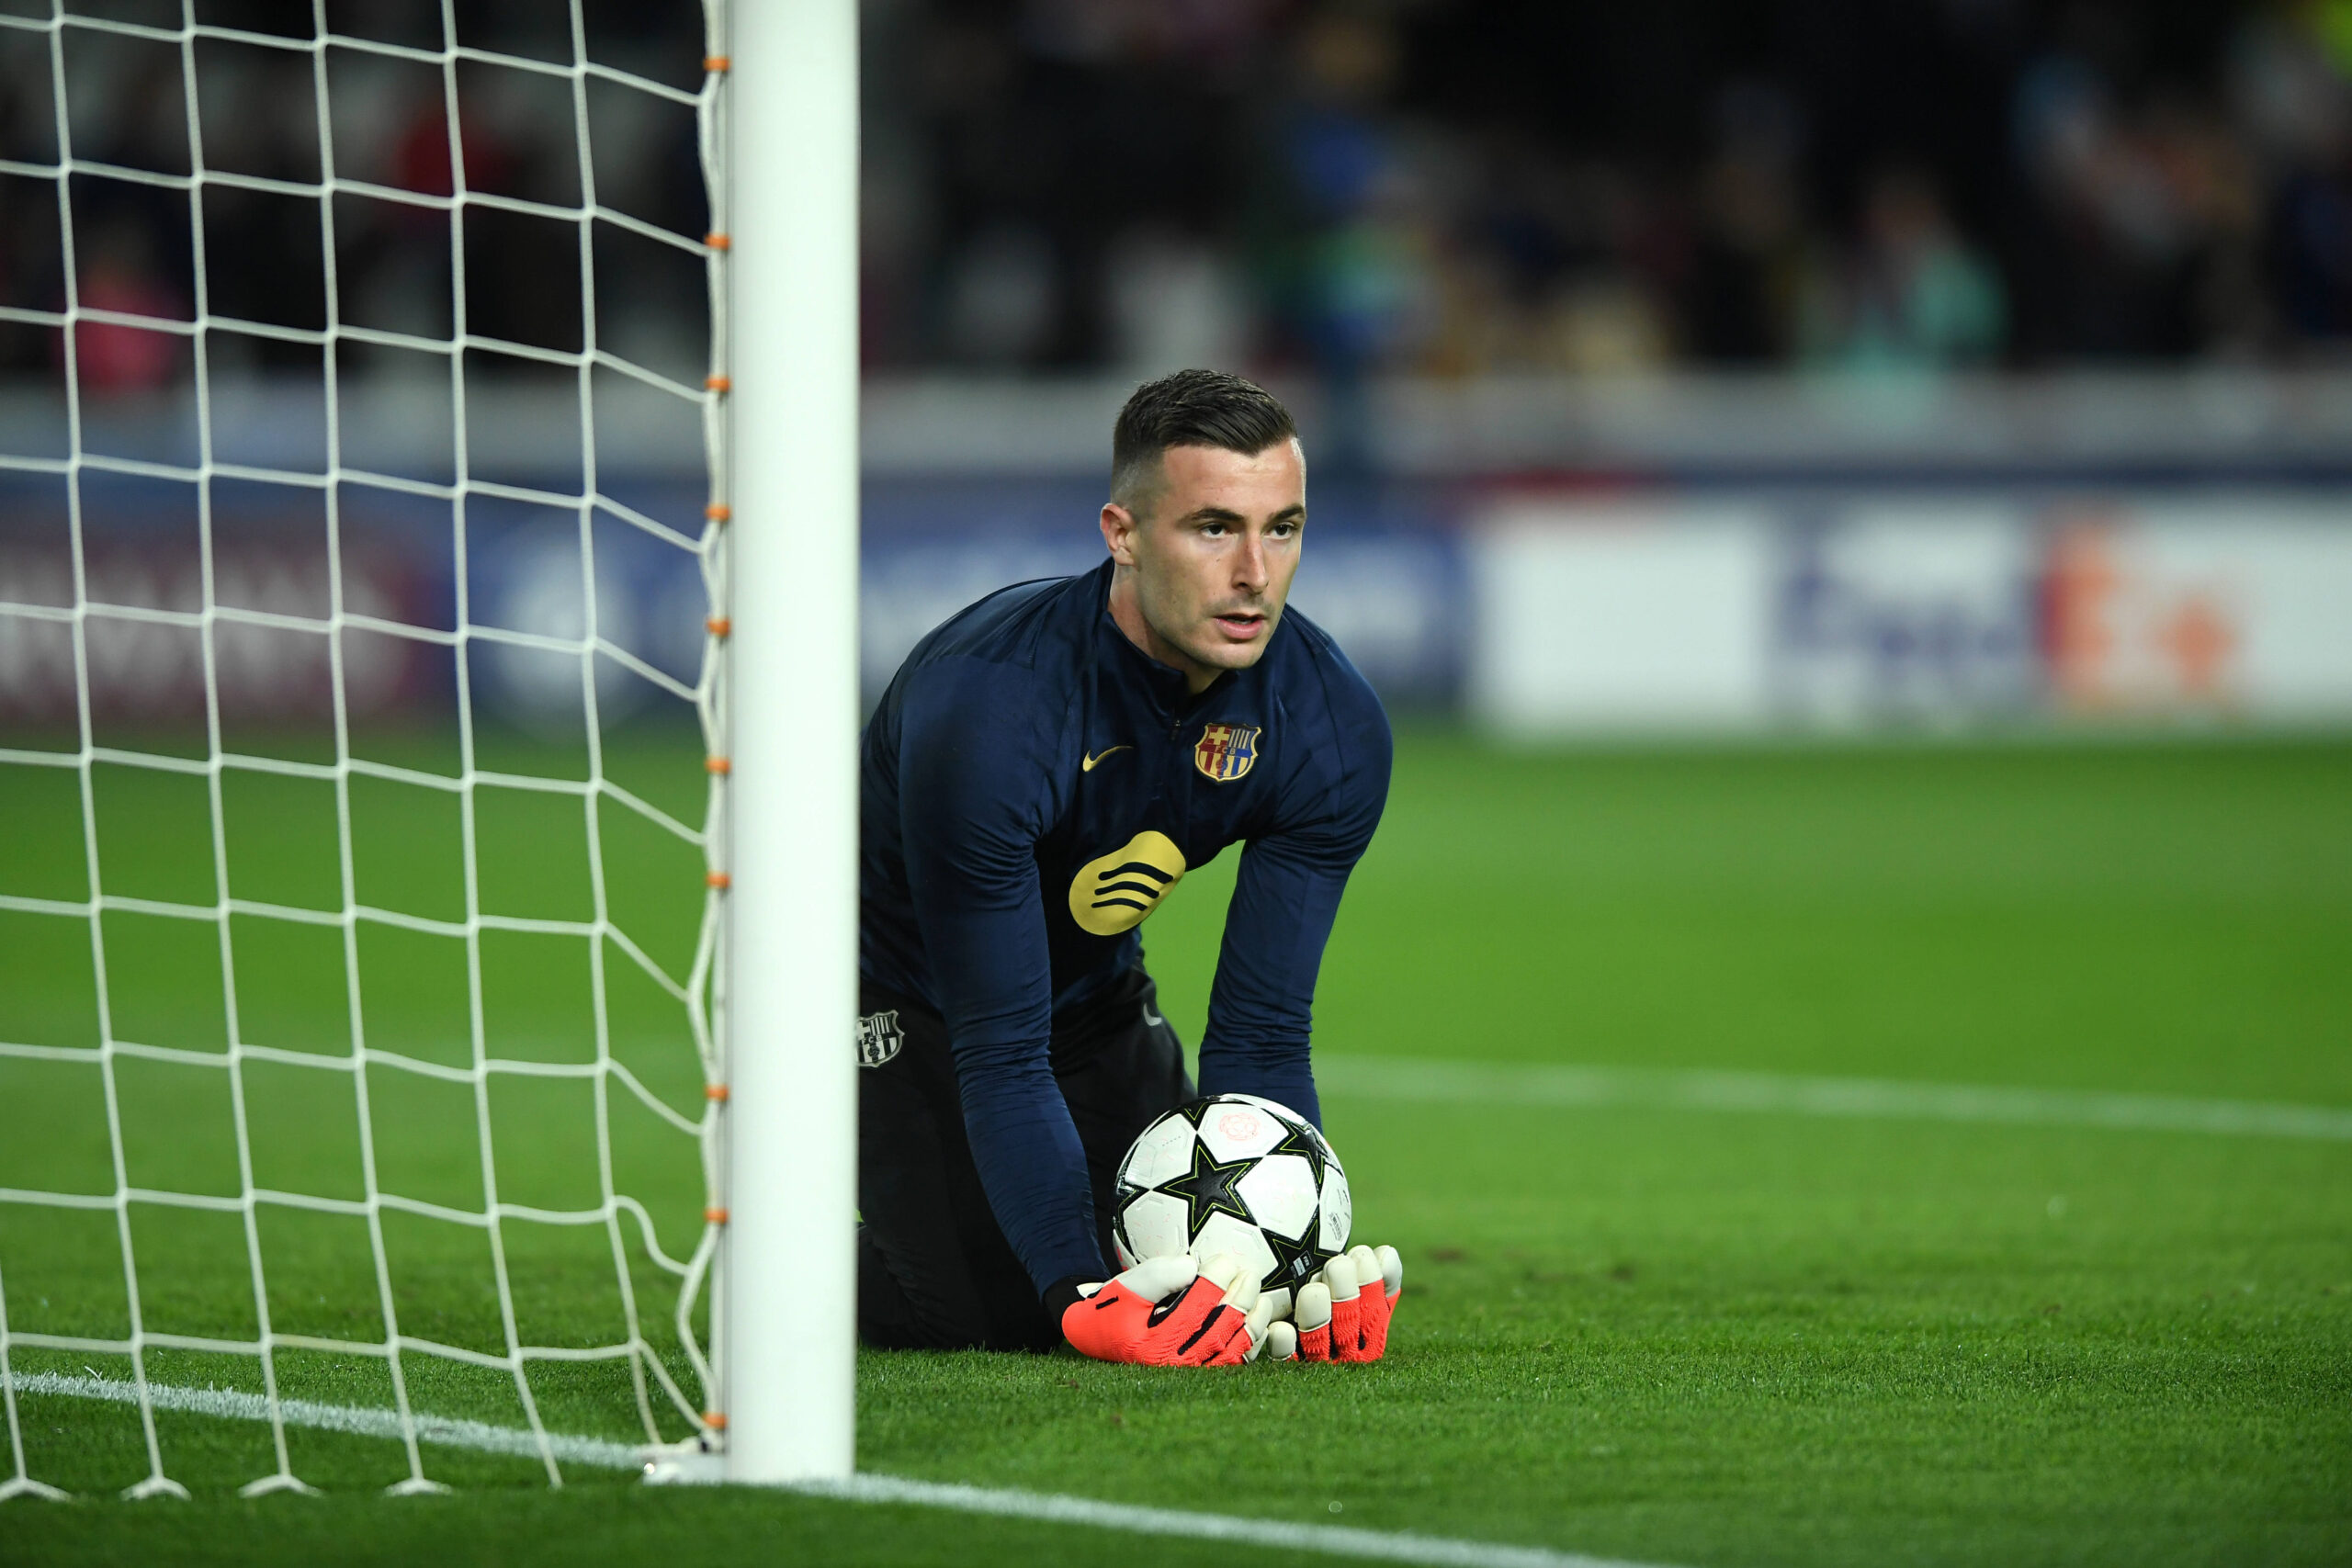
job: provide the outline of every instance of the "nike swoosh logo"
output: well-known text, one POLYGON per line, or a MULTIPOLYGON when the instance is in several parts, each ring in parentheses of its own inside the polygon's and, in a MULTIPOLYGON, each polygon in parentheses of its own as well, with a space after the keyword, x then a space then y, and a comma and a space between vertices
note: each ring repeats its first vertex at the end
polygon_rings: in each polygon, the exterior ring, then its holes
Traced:
POLYGON ((1082 772, 1090 773, 1103 760, 1115 752, 1133 749, 1132 744, 1125 744, 1106 749, 1103 752, 1086 756, 1082 760, 1082 772))

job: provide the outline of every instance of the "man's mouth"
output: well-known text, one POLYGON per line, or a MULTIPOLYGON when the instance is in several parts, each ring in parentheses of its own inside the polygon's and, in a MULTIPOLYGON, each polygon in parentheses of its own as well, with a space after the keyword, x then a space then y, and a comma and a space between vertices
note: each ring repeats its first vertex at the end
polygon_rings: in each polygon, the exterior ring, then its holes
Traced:
POLYGON ((1245 642, 1252 640, 1261 634, 1267 619, 1262 613, 1252 611, 1230 611, 1214 615, 1211 620, 1227 638, 1235 642, 1245 642))

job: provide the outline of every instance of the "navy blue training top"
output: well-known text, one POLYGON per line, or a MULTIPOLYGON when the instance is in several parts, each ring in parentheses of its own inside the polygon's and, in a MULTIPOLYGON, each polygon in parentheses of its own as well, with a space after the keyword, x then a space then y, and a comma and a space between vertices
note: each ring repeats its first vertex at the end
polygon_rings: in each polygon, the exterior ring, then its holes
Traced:
POLYGON ((1052 1017, 1139 960, 1139 927, 1184 874, 1238 840, 1247 843, 1228 911, 1198 1066, 1201 1091, 1259 1093, 1320 1122, 1308 1055, 1316 974, 1348 875, 1370 840, 1385 807, 1393 748, 1386 717, 1370 687, 1329 636, 1295 610, 1285 610, 1259 661, 1190 694, 1183 674, 1148 657, 1120 631, 1107 606, 1112 562, 1081 576, 1019 584, 979 600, 923 638, 899 670, 862 739, 861 967, 869 980, 933 1007, 946 1021, 970 1145, 996 1219, 1042 1294, 1058 1282, 1103 1279, 1084 1151, 1048 1062, 1052 1017))

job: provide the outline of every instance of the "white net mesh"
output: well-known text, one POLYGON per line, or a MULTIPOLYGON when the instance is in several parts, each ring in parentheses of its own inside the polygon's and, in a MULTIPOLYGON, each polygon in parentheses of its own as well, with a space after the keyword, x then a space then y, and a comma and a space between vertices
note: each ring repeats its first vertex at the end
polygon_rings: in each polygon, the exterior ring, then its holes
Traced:
POLYGON ((470 1474, 432 1444, 462 1426, 560 1482, 574 1437, 672 1441, 707 1426, 708 1282, 721 1222, 717 1139, 726 623, 721 14, 692 15, 702 60, 643 27, 602 51, 579 0, 508 48, 455 6, 312 6, 288 28, 230 26, 191 1, 148 17, 119 6, 0 16, 0 323, 18 373, 0 391, 0 808, 23 851, 0 857, 0 1393, 9 1452, 0 1498, 111 1485, 142 1495, 221 1483, 252 1492, 359 1481, 420 1490, 470 1474))

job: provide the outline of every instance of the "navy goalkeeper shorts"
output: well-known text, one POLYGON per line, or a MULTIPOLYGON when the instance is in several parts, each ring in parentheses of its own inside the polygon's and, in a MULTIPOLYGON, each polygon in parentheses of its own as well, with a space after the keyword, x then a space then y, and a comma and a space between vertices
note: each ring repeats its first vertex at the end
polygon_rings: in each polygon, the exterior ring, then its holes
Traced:
MULTIPOLYGON (((865 982, 860 991, 858 1331, 864 1344, 887 1348, 1051 1349, 1061 1343, 1059 1329, 996 1223, 970 1151, 944 1022, 920 1003, 865 982)), ((1106 1267, 1116 1271, 1111 1235, 1113 1182, 1118 1164, 1144 1126, 1195 1094, 1176 1033, 1158 1011, 1154 982, 1136 965, 1055 1018, 1050 1063, 1087 1156, 1098 1237, 1106 1267)))

